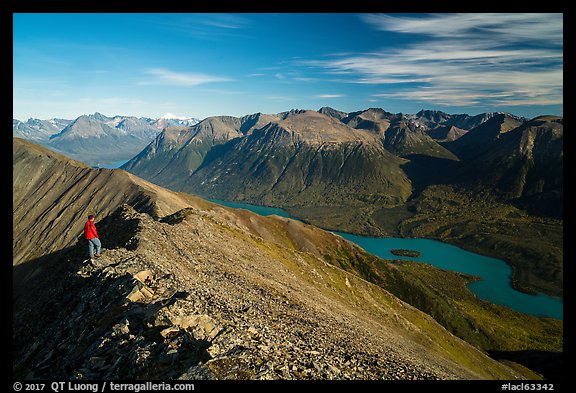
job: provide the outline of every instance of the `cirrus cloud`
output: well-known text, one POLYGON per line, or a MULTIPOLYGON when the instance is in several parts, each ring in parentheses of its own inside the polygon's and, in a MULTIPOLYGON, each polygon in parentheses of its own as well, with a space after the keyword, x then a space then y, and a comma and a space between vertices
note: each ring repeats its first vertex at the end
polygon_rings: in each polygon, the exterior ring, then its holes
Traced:
POLYGON ((315 98, 329 99, 336 98, 341 98, 346 96, 343 94, 319 94, 321 95, 316 95, 315 98))
POLYGON ((365 53, 336 55, 330 59, 306 61, 305 65, 323 69, 325 73, 339 76, 346 83, 381 85, 382 92, 373 96, 422 101, 442 105, 473 105, 484 104, 496 106, 515 105, 555 105, 563 103, 563 14, 436 14, 422 16, 360 15, 363 21, 377 30, 414 35, 417 39, 409 43, 365 53))
POLYGON ((208 83, 219 82, 227 82, 233 80, 230 78, 202 73, 186 72, 177 72, 162 68, 153 68, 146 71, 146 73, 153 78, 151 78, 138 82, 141 85, 163 84, 185 86, 195 86, 208 83))
POLYGON ((530 40, 561 43, 563 36, 562 14, 544 13, 453 13, 451 14, 432 14, 425 17, 402 17, 383 14, 367 14, 361 16, 362 20, 379 30, 402 33, 421 34, 438 37, 450 38, 459 37, 467 39, 474 37, 478 39, 486 38, 490 36, 496 36, 505 42, 523 42, 530 40))

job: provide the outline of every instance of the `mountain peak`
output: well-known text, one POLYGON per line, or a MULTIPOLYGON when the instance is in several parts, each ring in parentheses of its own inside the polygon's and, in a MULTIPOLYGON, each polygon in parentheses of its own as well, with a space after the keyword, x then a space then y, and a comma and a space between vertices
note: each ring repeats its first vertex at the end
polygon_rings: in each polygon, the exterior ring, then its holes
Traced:
POLYGON ((346 112, 340 111, 330 107, 326 107, 319 108, 318 112, 340 120, 344 118, 348 115, 346 112))
POLYGON ((177 116, 174 114, 169 112, 159 118, 161 119, 165 119, 180 120, 184 120, 188 119, 187 117, 183 116, 177 116))
POLYGON ((365 141, 376 139, 372 134, 364 130, 351 128, 337 119, 325 114, 310 110, 295 110, 285 113, 281 120, 276 123, 285 129, 301 135, 304 139, 309 141, 324 142, 365 141))
POLYGON ((112 118, 105 115, 99 112, 95 112, 93 115, 89 115, 86 117, 92 118, 98 121, 102 122, 106 122, 111 120, 112 118))

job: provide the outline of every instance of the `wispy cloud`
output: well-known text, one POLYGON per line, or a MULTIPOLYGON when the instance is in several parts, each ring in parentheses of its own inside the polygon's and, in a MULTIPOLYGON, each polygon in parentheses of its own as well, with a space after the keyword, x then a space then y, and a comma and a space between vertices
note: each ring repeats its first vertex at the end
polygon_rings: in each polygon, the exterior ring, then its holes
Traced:
POLYGON ((480 103, 495 105, 511 105, 563 104, 563 72, 562 15, 556 14, 438 14, 421 17, 404 17, 385 15, 361 15, 364 21, 378 30, 422 35, 422 39, 406 46, 360 54, 347 54, 327 60, 307 61, 307 65, 323 68, 328 73, 338 75, 350 83, 383 85, 383 89, 395 85, 394 92, 384 91, 379 96, 431 102, 443 105, 476 105, 480 103))
POLYGON ((200 23, 210 26, 226 29, 240 29, 244 28, 250 24, 249 20, 241 15, 233 14, 208 14, 200 23))
POLYGON ((162 18, 153 17, 147 22, 151 25, 164 30, 175 31, 182 34, 199 39, 214 41, 220 41, 230 39, 247 38, 251 37, 248 31, 251 25, 252 21, 243 15, 218 13, 212 14, 193 13, 191 14, 169 14, 162 18))
POLYGON ((314 98, 330 99, 337 98, 345 97, 345 95, 343 94, 322 94, 314 96, 314 98))
POLYGON ((452 14, 433 14, 426 17, 401 17, 382 14, 369 14, 360 16, 364 21, 379 30, 403 33, 422 34, 429 36, 445 38, 468 38, 484 39, 488 36, 498 36, 502 42, 523 42, 527 40, 561 43, 563 36, 562 14, 540 13, 454 13, 452 14))
POLYGON ((233 81, 231 78, 221 76, 205 74, 206 73, 181 72, 177 72, 162 68, 154 68, 146 71, 147 75, 153 77, 139 82, 140 85, 165 84, 183 86, 195 86, 208 83, 233 81))

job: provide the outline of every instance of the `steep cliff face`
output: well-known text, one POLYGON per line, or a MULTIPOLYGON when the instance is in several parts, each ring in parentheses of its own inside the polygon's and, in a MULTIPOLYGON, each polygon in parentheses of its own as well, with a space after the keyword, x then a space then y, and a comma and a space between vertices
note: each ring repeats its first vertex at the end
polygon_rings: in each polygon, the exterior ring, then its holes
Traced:
POLYGON ((495 361, 439 326, 432 318, 396 298, 382 288, 327 262, 344 258, 357 267, 364 252, 338 236, 292 220, 275 217, 261 217, 246 211, 225 208, 188 195, 167 191, 121 171, 94 170, 30 144, 14 140, 14 176, 14 206, 32 206, 32 200, 44 207, 30 210, 14 222, 14 237, 20 240, 19 252, 13 262, 14 304, 14 353, 13 370, 15 378, 66 379, 182 378, 207 379, 483 379, 520 377, 514 371, 495 361), (95 263, 84 262, 85 245, 75 228, 67 233, 56 227, 58 222, 76 222, 72 217, 96 199, 100 210, 96 224, 105 250, 95 263), (46 242, 35 244, 35 250, 25 247, 26 238, 33 243, 43 236, 46 242), (47 176, 57 179, 46 189, 38 187, 47 176), (23 189, 24 178, 29 177, 34 187, 23 189), (121 198, 111 197, 121 190, 125 191, 121 198), (46 228, 38 231, 33 222, 46 228), (46 190, 45 198, 35 195, 46 190))
POLYGON ((487 149, 472 160, 463 168, 461 177, 485 189, 490 189, 503 200, 510 201, 531 213, 561 218, 563 213, 563 122, 561 118, 552 116, 541 116, 526 122, 520 126, 505 133, 488 145, 487 149))
POLYGON ((469 160, 474 158, 490 149, 490 145, 495 141, 508 132, 523 124, 521 119, 506 113, 497 113, 477 126, 469 130, 466 134, 451 142, 443 144, 444 146, 458 156, 461 160, 469 160))

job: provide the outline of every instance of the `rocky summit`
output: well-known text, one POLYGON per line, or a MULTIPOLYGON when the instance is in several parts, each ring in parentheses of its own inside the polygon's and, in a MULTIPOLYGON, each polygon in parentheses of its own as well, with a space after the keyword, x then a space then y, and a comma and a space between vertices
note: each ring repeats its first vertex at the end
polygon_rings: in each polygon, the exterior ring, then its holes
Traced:
POLYGON ((120 170, 93 169, 32 144, 14 138, 13 180, 20 191, 14 194, 13 206, 30 211, 14 220, 14 240, 19 246, 18 260, 13 262, 13 375, 15 379, 427 379, 514 379, 523 377, 518 370, 489 358, 486 354, 448 332, 433 319, 373 283, 328 262, 341 257, 360 269, 362 250, 338 236, 300 222, 275 216, 262 217, 244 210, 226 208, 186 194, 170 192, 120 170), (96 223, 104 249, 100 258, 91 262, 86 259, 86 245, 81 236, 87 210, 97 215, 96 223), (32 242, 39 238, 47 239, 35 248, 24 247, 25 239, 32 242), (44 193, 37 201, 26 190, 43 189, 44 193), (59 222, 68 222, 69 231, 57 230, 59 222), (44 206, 33 210, 31 202, 44 206), (42 188, 49 178, 51 187, 42 188))

